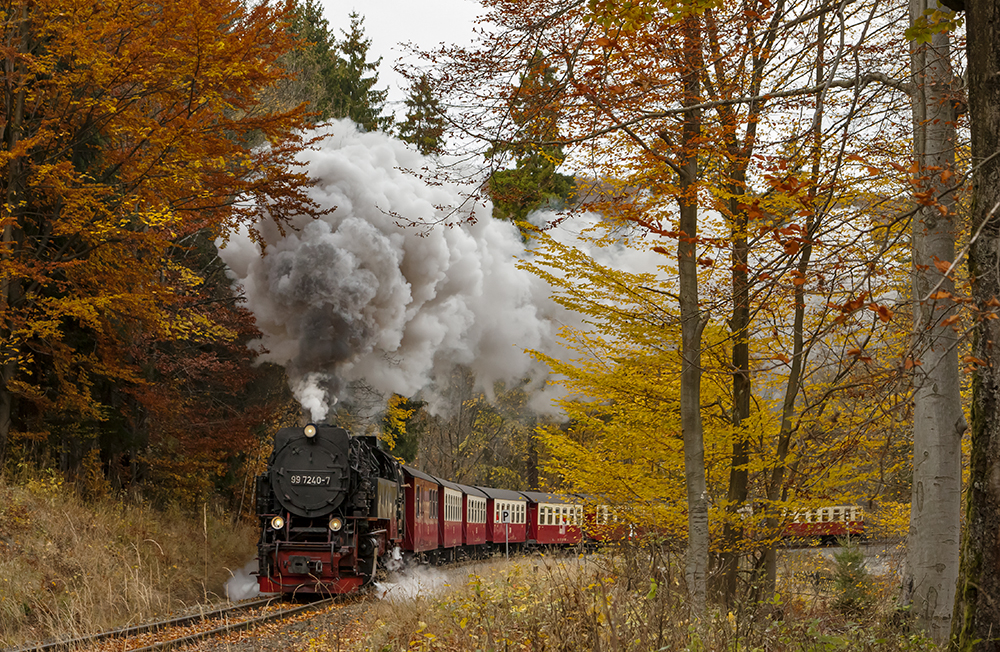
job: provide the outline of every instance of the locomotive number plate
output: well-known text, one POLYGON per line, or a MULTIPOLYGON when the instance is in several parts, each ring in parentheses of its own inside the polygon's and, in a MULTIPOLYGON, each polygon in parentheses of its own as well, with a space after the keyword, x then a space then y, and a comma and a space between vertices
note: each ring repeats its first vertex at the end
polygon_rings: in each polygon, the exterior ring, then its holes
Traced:
POLYGON ((295 474, 290 476, 289 481, 291 485, 320 486, 330 486, 332 479, 330 475, 302 474, 295 474))

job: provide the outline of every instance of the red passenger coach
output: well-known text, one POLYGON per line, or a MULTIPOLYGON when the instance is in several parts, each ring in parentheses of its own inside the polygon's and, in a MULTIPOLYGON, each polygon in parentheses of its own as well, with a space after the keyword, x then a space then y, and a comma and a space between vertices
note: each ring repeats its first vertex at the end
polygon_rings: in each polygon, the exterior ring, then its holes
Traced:
POLYGON ((839 505, 801 511, 791 514, 784 528, 783 536, 794 538, 818 538, 824 541, 831 542, 841 536, 864 536, 864 515, 863 510, 860 506, 852 505, 839 505))
POLYGON ((453 560, 455 556, 455 548, 461 546, 463 537, 462 526, 462 515, 463 492, 458 484, 436 478, 441 488, 438 498, 438 536, 440 547, 445 549, 442 555, 453 560))
POLYGON ((487 495, 487 506, 486 539, 495 546, 507 544, 519 544, 526 541, 526 530, 527 500, 524 495, 515 491, 478 486, 477 488, 487 495))
POLYGON ((520 492, 529 499, 527 516, 527 540, 528 544, 547 545, 577 544, 581 539, 581 527, 583 523, 583 504, 578 497, 539 492, 520 492))
POLYGON ((403 550, 419 555, 428 551, 434 551, 438 546, 438 498, 440 486, 435 478, 412 467, 403 465, 405 493, 405 531, 403 543, 403 550))
POLYGON ((466 485, 458 485, 464 494, 463 507, 463 546, 480 546, 486 543, 486 530, 488 497, 483 491, 475 487, 466 485))

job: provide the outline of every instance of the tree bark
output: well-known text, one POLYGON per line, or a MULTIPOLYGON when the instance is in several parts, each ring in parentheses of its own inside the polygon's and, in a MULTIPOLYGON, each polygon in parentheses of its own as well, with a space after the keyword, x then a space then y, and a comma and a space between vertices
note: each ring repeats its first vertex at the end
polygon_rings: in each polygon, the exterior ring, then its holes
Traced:
MULTIPOLYGON (((914 425, 913 476, 910 523, 902 597, 904 604, 911 604, 918 625, 939 645, 948 642, 959 559, 961 484, 961 438, 966 426, 961 405, 956 329, 944 321, 958 310, 950 296, 955 283, 941 266, 953 263, 956 231, 953 196, 947 190, 955 165, 956 130, 949 34, 935 34, 929 44, 911 44, 913 139, 914 158, 918 165, 914 188, 919 205, 912 227, 913 268, 912 272, 914 425)), ((937 0, 910 0, 911 23, 929 9, 938 9, 937 0)))
MULTIPOLYGON (((709 538, 708 523, 708 508, 700 398, 701 388, 701 343, 704 323, 699 304, 697 269, 697 234, 698 206, 697 189, 699 140, 701 133, 701 112, 696 110, 685 114, 680 165, 679 231, 678 248, 679 300, 682 335, 682 366, 680 382, 680 408, 683 439, 688 510, 688 548, 686 564, 686 576, 691 614, 695 619, 703 616, 706 610, 709 538)), ((700 23, 697 17, 688 17, 684 24, 686 70, 684 103, 694 105, 699 101, 702 64, 700 23)))
POLYGON ((1000 296, 1000 32, 1000 5, 994 0, 966 0, 968 83, 973 173, 973 193, 971 219, 972 242, 969 259, 973 298, 979 311, 974 333, 973 355, 987 363, 977 367, 973 376, 971 469, 965 509, 966 531, 961 550, 961 564, 952 627, 952 650, 992 652, 1000 649, 1000 346, 1000 321, 997 317, 996 301, 1000 296))
MULTIPOLYGON (((14 394, 10 387, 17 367, 17 352, 12 344, 13 322, 13 309, 19 298, 20 288, 18 280, 10 274, 4 274, 0 286, 0 469, 5 460, 14 407, 14 394)), ((17 232, 23 182, 20 160, 16 157, 9 160, 3 173, 4 190, 3 195, 4 205, 0 207, 0 221, 2 228, 0 247, 0 260, 7 262, 16 257, 19 237, 17 232)), ((24 72, 24 64, 16 61, 13 56, 8 56, 4 66, 5 80, 3 84, 4 108, 8 119, 4 132, 3 150, 10 154, 18 145, 24 114, 26 90, 21 77, 24 72)), ((25 2, 20 8, 18 44, 21 52, 28 53, 30 45, 28 23, 28 6, 25 2)))

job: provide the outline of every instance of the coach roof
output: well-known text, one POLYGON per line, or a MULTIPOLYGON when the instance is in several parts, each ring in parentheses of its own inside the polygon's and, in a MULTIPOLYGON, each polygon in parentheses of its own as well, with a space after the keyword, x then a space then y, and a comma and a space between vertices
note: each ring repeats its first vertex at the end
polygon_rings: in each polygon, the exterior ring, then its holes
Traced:
POLYGON ((488 498, 493 499, 527 502, 527 499, 520 492, 503 489, 498 489, 480 486, 476 487, 484 492, 488 498))
POLYGON ((520 492, 531 501, 535 503, 564 504, 578 504, 582 501, 575 496, 569 495, 570 496, 543 492, 527 492, 520 492))
POLYGON ((465 493, 471 496, 486 498, 489 497, 482 490, 476 487, 468 485, 458 484, 457 486, 465 493))
POLYGON ((432 476, 407 465, 403 465, 404 471, 411 476, 437 484, 441 482, 432 476))

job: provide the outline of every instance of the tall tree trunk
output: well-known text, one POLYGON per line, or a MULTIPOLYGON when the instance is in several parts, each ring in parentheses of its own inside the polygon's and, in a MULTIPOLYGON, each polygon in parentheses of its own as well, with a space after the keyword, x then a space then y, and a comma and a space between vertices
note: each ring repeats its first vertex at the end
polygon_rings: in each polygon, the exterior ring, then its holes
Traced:
MULTIPOLYGON (((954 170, 956 134, 949 35, 939 32, 929 44, 911 44, 913 147, 918 169, 914 185, 920 204, 912 228, 913 269, 912 274, 913 327, 914 439, 911 509, 906 566, 903 579, 903 602, 911 604, 919 626, 940 645, 948 640, 959 560, 961 484, 961 436, 967 427, 961 407, 956 329, 943 321, 957 311, 955 302, 939 292, 951 293, 955 287, 950 276, 943 273, 941 265, 953 263, 956 229, 952 194, 945 193, 954 170), (937 197, 936 203, 921 197, 937 197)), ((927 9, 939 9, 936 0, 910 0, 910 21, 922 16, 927 9)))
MULTIPOLYGON (((0 246, 0 330, 0 469, 5 459, 14 408, 14 394, 10 388, 17 366, 17 352, 12 342, 13 326, 13 313, 19 300, 20 288, 18 280, 12 277, 9 268, 10 261, 15 257, 19 238, 16 231, 23 184, 21 165, 18 158, 9 159, 3 172, 4 194, 4 205, 0 207, 0 221, 3 225, 0 246)), ((8 118, 4 133, 3 150, 8 153, 12 152, 18 144, 23 121, 26 91, 22 78, 25 65, 8 55, 4 67, 5 77, 3 98, 5 113, 8 118)), ((21 52, 28 52, 30 44, 28 4, 24 3, 20 8, 19 44, 21 52)))
POLYGON ((961 552, 961 566, 952 627, 952 648, 965 651, 992 652, 1000 649, 1000 345, 1000 321, 997 317, 996 301, 1000 298, 1000 32, 1000 5, 994 0, 966 0, 968 80, 973 172, 973 192, 971 227, 974 239, 968 258, 973 297, 980 317, 975 326, 973 354, 988 364, 977 368, 973 378, 971 471, 966 501, 966 530, 961 552))
MULTIPOLYGON (((787 459, 791 448, 796 399, 799 394, 808 353, 805 342, 805 322, 806 296, 804 284, 796 284, 794 290, 792 359, 781 410, 781 423, 776 447, 775 460, 767 486, 768 511, 767 530, 771 539, 764 552, 755 582, 759 602, 769 601, 776 590, 777 562, 777 533, 784 524, 773 506, 775 502, 787 499, 786 476, 788 472, 787 459)), ((824 94, 821 90, 816 97, 816 106, 811 133, 811 176, 806 203, 808 208, 803 240, 796 268, 800 279, 806 278, 811 258, 813 240, 821 222, 817 213, 817 190, 820 180, 823 144, 824 94)), ((825 78, 825 21, 820 18, 817 37, 816 82, 819 86, 825 78)))
POLYGON ((727 605, 733 605, 737 596, 739 566, 741 555, 739 540, 743 537, 742 528, 734 519, 739 509, 745 505, 749 491, 749 479, 750 445, 743 429, 743 422, 750 417, 751 403, 751 382, 749 366, 750 286, 749 278, 748 213, 739 201, 745 198, 745 167, 730 187, 734 198, 729 202, 732 218, 732 269, 733 312, 729 324, 732 335, 732 384, 733 400, 731 418, 733 429, 732 455, 727 495, 730 517, 726 522, 723 531, 724 550, 721 555, 721 562, 723 597, 727 605))
MULTIPOLYGON (((701 378, 701 344, 704 321, 699 305, 697 269, 697 237, 698 203, 697 191, 699 138, 701 134, 701 115, 699 110, 685 112, 680 165, 679 231, 678 248, 679 300, 682 335, 682 366, 680 382, 680 409, 683 438, 688 512, 688 548, 686 564, 686 574, 691 614, 698 619, 705 613, 707 597, 708 551, 709 545, 707 487, 704 460, 704 450, 700 400, 701 378)), ((700 102, 700 76, 702 72, 701 39, 699 18, 691 17, 685 19, 684 29, 686 57, 685 104, 691 106, 700 102)))

